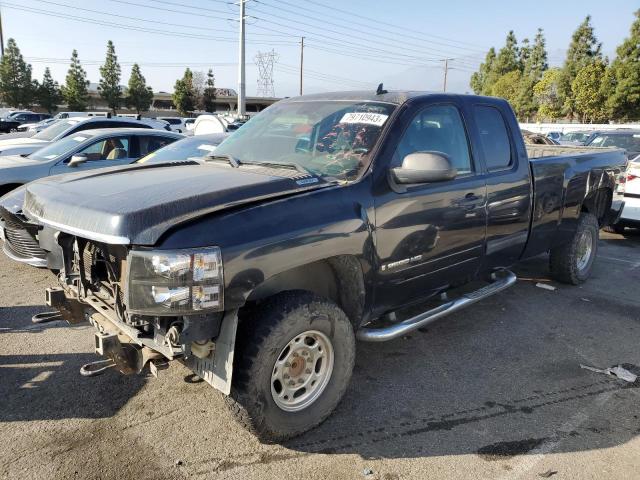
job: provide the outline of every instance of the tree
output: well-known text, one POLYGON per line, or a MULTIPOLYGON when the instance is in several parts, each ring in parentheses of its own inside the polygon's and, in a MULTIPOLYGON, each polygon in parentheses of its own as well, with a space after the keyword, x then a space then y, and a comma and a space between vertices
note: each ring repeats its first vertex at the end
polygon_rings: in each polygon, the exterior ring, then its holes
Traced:
POLYGON ((213 73, 211 69, 209 69, 207 75, 207 79, 204 88, 200 103, 200 108, 207 112, 215 112, 215 101, 216 95, 215 82, 215 78, 213 73))
POLYGON ((609 86, 611 90, 607 102, 607 106, 612 114, 613 118, 627 121, 640 120, 640 9, 634 13, 636 18, 631 28, 630 35, 617 49, 617 56, 610 68, 609 86))
POLYGON ((591 17, 587 16, 574 33, 567 53, 567 57, 563 66, 559 92, 563 103, 563 111, 565 115, 572 116, 575 112, 575 103, 572 94, 573 90, 572 85, 579 71, 586 66, 591 64, 598 59, 602 60, 601 45, 597 40, 594 33, 594 29, 591 23, 591 17))
POLYGON ((62 88, 62 94, 69 110, 74 111, 85 111, 88 103, 88 89, 89 82, 86 77, 86 72, 82 67, 79 60, 77 51, 73 50, 71 59, 71 63, 65 80, 65 84, 62 88))
POLYGON ((513 31, 510 31, 507 36, 505 45, 499 52, 493 66, 492 73, 498 78, 506 74, 515 70, 520 70, 519 49, 517 45, 517 40, 513 31))
POLYGON ((39 87, 38 92, 38 101, 39 105, 50 113, 51 113, 57 110, 58 106, 62 99, 60 88, 58 83, 52 79, 49 67, 46 66, 42 82, 39 87))
POLYGON ((109 39, 107 46, 107 50, 105 62, 99 69, 101 76, 98 89, 102 98, 106 101, 109 107, 115 115, 120 104, 122 92, 120 85, 121 69, 118 63, 113 42, 109 39))
POLYGON ((472 75, 470 85, 474 92, 479 95, 484 95, 488 94, 490 77, 496 57, 496 50, 492 47, 488 52, 483 63, 480 65, 479 70, 472 75))
POLYGON ((529 48, 528 46, 521 49, 521 54, 520 59, 522 64, 523 72, 519 87, 519 91, 515 101, 516 109, 521 119, 528 119, 536 113, 539 107, 534 94, 534 87, 542 78, 548 67, 546 47, 546 41, 542 29, 538 29, 533 46, 529 48))
POLYGON ((581 116, 581 121, 590 123, 603 121, 607 121, 606 100, 604 82, 606 75, 607 66, 606 62, 599 59, 595 59, 592 63, 585 65, 577 74, 572 84, 572 95, 574 107, 574 112, 581 116))
POLYGON ((501 76, 494 84, 491 92, 492 96, 503 98, 510 102, 518 114, 517 98, 522 75, 519 70, 514 70, 501 76))
POLYGON ((554 120, 562 117, 562 109, 563 103, 560 97, 559 88, 562 72, 559 68, 553 68, 545 71, 540 81, 533 87, 534 98, 538 106, 538 118, 554 120))
POLYGON ((27 107, 33 104, 36 96, 37 88, 37 82, 32 81, 32 67, 24 61, 23 57, 14 39, 10 38, 8 40, 4 55, 0 64, 0 96, 3 102, 12 107, 27 107))
POLYGON ((134 108, 139 115, 143 111, 148 111, 153 101, 153 93, 152 88, 147 86, 145 78, 141 73, 139 65, 137 63, 132 66, 130 78, 128 83, 127 96, 125 101, 128 108, 134 108))
POLYGON ((176 81, 174 87, 174 92, 172 96, 173 103, 178 111, 184 116, 195 109, 196 99, 196 95, 193 84, 193 74, 191 70, 187 68, 182 78, 176 81))

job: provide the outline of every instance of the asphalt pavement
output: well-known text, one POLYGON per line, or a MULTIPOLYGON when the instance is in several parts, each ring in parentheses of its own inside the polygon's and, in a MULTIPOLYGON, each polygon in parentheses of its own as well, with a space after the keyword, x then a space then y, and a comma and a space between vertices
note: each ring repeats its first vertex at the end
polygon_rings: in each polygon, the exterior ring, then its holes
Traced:
POLYGON ((545 255, 523 263, 515 270, 520 280, 513 288, 402 339, 383 344, 359 344, 352 385, 335 413, 316 430, 280 445, 263 445, 233 421, 220 394, 204 383, 196 382, 185 367, 175 363, 156 380, 151 375, 126 377, 112 371, 93 379, 79 376, 80 366, 93 360, 93 332, 89 326, 70 327, 61 322, 37 326, 30 322, 31 315, 45 310, 43 289, 55 283, 51 273, 13 263, 0 254, 0 478, 164 479, 203 478, 254 479, 537 479, 636 479, 640 477, 640 380, 630 383, 580 368, 581 364, 602 368, 620 365, 640 375, 640 234, 625 237, 603 233, 593 278, 579 288, 550 281, 545 255), (550 285, 556 290, 539 288, 538 283, 550 285))

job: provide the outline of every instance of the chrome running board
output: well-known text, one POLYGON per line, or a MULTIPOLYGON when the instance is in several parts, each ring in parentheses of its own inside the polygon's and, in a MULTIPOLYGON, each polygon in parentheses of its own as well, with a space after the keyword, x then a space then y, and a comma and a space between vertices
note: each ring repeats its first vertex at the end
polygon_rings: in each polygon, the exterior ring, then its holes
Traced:
POLYGON ((492 274, 492 282, 488 285, 478 290, 465 294, 460 297, 416 316, 386 327, 377 328, 371 327, 365 327, 358 330, 356 334, 358 340, 369 342, 384 342, 398 338, 410 332, 433 322, 441 318, 464 308, 492 295, 502 291, 515 284, 517 280, 516 275, 509 271, 505 270, 492 274))

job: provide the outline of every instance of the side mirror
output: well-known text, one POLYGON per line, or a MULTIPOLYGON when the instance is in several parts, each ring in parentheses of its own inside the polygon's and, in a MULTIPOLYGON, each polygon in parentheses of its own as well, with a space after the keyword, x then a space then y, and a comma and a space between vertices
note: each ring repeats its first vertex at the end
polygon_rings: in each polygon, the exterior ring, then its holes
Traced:
POLYGON ((457 169, 452 166, 450 158, 446 153, 431 151, 429 152, 417 152, 407 155, 402 162, 402 167, 391 168, 391 174, 396 183, 401 184, 417 184, 453 180, 457 175, 457 169))
POLYGON ((300 153, 307 153, 310 151, 311 147, 311 142, 309 138, 300 138, 297 142, 295 148, 295 152, 300 153))
POLYGON ((88 159, 87 155, 83 154, 77 154, 72 156, 68 164, 69 167, 76 167, 81 164, 86 162, 88 159))

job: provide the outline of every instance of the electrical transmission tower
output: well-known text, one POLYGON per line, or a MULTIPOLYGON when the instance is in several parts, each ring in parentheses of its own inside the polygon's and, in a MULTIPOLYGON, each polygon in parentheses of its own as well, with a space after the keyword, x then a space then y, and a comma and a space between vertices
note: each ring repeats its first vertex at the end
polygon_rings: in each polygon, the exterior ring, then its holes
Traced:
POLYGON ((257 93, 258 96, 267 97, 275 97, 275 92, 273 74, 274 64, 278 62, 279 56, 274 50, 267 52, 258 52, 254 58, 254 60, 258 68, 257 93))

